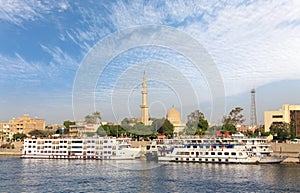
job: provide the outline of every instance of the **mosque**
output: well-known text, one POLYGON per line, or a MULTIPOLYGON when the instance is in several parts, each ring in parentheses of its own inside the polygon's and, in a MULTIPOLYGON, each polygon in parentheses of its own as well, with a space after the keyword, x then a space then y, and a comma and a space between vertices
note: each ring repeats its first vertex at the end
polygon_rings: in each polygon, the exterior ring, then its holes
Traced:
MULTIPOLYGON (((150 125, 151 123, 151 121, 149 119, 149 107, 147 103, 147 93, 148 95, 147 88, 146 75, 144 71, 144 73, 142 87, 142 92, 141 90, 142 98, 142 104, 140 105, 141 113, 141 122, 142 122, 146 125, 150 125)), ((179 111, 173 107, 172 107, 167 113, 166 117, 174 127, 174 135, 179 135, 183 130, 185 126, 185 125, 181 120, 181 116, 179 111)))

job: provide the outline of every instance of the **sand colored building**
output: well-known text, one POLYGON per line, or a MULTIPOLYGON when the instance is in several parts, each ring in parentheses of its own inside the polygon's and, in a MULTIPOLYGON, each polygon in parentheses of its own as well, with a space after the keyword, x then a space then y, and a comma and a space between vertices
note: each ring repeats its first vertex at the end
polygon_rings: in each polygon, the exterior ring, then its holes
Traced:
POLYGON ((32 119, 28 114, 25 114, 17 119, 13 119, 8 122, 4 122, 0 123, 0 127, 1 133, 2 134, 7 138, 9 138, 11 139, 14 134, 19 133, 28 134, 30 131, 35 130, 41 130, 45 129, 45 123, 44 119, 40 119, 36 118, 32 119))
POLYGON ((295 127, 296 132, 296 136, 300 135, 300 105, 295 105, 285 104, 281 107, 283 108, 276 111, 265 111, 264 114, 264 118, 265 132, 269 132, 270 131, 270 127, 272 124, 273 123, 289 123, 294 125, 295 127))
POLYGON ((174 128, 174 134, 177 135, 184 130, 185 124, 181 121, 181 117, 180 112, 176 109, 175 108, 171 108, 167 113, 166 117, 170 122, 171 123, 173 124, 174 128))

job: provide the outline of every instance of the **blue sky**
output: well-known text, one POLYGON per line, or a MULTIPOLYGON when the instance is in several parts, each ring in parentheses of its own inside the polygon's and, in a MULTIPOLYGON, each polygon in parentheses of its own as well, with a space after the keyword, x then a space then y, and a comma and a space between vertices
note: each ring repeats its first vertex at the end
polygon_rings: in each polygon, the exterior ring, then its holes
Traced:
MULTIPOLYGON (((300 96, 300 34, 300 1, 173 1, 24 1, 0 1, 0 121, 5 121, 26 113, 33 117, 45 118, 47 123, 60 123, 64 120, 72 119, 79 120, 96 109, 101 112, 103 120, 117 122, 128 116, 139 117, 140 92, 143 73, 145 70, 148 81, 150 113, 153 117, 163 117, 172 105, 181 111, 183 121, 192 110, 200 109, 211 122, 220 122, 222 116, 238 105, 244 108, 244 114, 249 122, 250 102, 250 90, 255 86, 258 122, 263 124, 263 111, 278 109, 284 103, 299 104, 300 96), (175 44, 168 47, 160 46, 153 37, 149 37, 149 45, 130 47, 112 58, 108 55, 110 46, 107 40, 129 29, 138 29, 149 25, 162 26, 182 32, 199 43, 211 58, 219 74, 210 74, 203 68, 197 69, 188 56, 173 49, 175 44), (81 75, 82 69, 90 60, 103 67, 102 71, 92 72, 97 75, 96 81, 91 83, 94 100, 87 103, 74 97, 74 88, 81 75), (216 114, 212 113, 212 108, 222 96, 215 96, 211 87, 212 81, 207 79, 220 75, 224 100, 216 114), (107 56, 109 60, 105 63, 100 63, 96 53, 102 49, 101 56, 107 56)), ((89 69, 84 77, 88 78, 93 69, 89 69)), ((147 32, 134 38, 147 37, 147 32)), ((194 56, 203 56, 195 51, 194 56)), ((174 43, 178 36, 174 37, 174 43)))

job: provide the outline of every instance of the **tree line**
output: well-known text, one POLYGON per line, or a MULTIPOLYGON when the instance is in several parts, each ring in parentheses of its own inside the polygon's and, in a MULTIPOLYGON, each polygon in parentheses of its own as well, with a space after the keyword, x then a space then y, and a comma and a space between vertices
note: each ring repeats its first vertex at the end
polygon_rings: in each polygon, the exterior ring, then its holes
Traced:
MULTIPOLYGON (((156 138, 161 134, 171 139, 174 135, 174 127, 167 118, 155 119, 151 118, 152 124, 150 125, 145 125, 140 122, 135 122, 131 119, 125 118, 122 120, 120 125, 111 124, 103 125, 100 124, 101 120, 100 112, 96 111, 90 115, 85 116, 85 122, 88 124, 98 124, 100 125, 96 132, 87 132, 86 135, 91 136, 97 135, 100 136, 113 136, 117 137, 124 136, 130 136, 134 138, 156 138)), ((198 110, 191 112, 187 117, 187 122, 183 131, 179 135, 198 135, 203 136, 208 134, 211 135, 215 135, 217 131, 223 134, 227 133, 232 134, 237 133, 237 125, 243 124, 245 120, 243 113, 242 115, 243 108, 237 107, 230 111, 228 115, 223 116, 222 121, 222 125, 218 126, 209 127, 209 124, 203 113, 198 110)), ((295 136, 295 127, 293 124, 283 123, 273 123, 270 128, 270 132, 264 132, 264 127, 261 126, 253 132, 252 131, 242 132, 247 136, 255 137, 256 136, 264 136, 273 135, 275 140, 279 140, 282 141, 288 139, 293 139, 300 136, 295 136)), ((70 126, 76 124, 76 122, 67 120, 62 124, 65 126, 54 131, 49 128, 44 130, 33 130, 28 133, 30 136, 43 137, 47 137, 53 135, 53 134, 68 135, 70 126)), ((24 139, 27 135, 18 133, 13 135, 13 140, 24 139)))

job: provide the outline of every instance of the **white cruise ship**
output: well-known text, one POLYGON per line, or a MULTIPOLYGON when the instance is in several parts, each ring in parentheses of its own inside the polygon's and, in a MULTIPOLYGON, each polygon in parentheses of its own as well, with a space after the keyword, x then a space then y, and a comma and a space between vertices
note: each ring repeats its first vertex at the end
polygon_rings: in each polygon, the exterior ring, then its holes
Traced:
POLYGON ((35 158, 58 159, 90 159, 111 160, 115 160, 120 159, 122 160, 139 158, 141 154, 141 148, 135 148, 131 147, 131 138, 57 138, 53 139, 45 138, 28 138, 24 140, 24 146, 21 158, 35 158))
POLYGON ((148 160, 162 161, 185 162, 215 163, 279 163, 285 158, 279 157, 271 156, 272 151, 269 144, 267 144, 265 139, 255 138, 244 138, 240 139, 230 138, 226 139, 210 138, 203 138, 201 139, 182 139, 182 143, 170 143, 169 141, 162 143, 163 142, 157 143, 155 142, 148 146, 146 156, 148 160))

